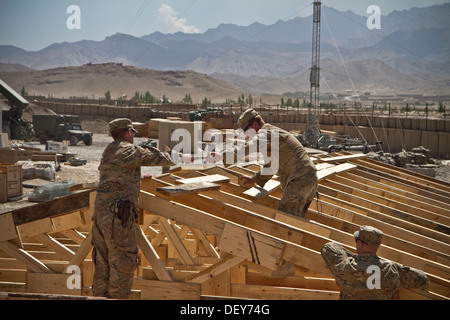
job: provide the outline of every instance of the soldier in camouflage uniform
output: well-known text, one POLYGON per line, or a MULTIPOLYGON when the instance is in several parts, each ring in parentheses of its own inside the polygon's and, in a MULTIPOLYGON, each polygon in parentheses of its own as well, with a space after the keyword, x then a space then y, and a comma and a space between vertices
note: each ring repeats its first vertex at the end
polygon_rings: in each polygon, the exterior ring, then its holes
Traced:
MULTIPOLYGON (((318 180, 316 167, 309 157, 306 151, 300 142, 293 135, 288 132, 270 124, 265 123, 260 115, 254 109, 250 108, 241 115, 238 121, 238 127, 246 131, 252 128, 256 132, 265 129, 267 133, 265 137, 268 143, 268 155, 270 151, 271 134, 275 131, 278 131, 279 138, 278 153, 279 159, 278 172, 273 173, 279 175, 282 192, 282 197, 279 203, 279 210, 298 216, 302 217, 309 207, 317 191, 318 180)), ((245 176, 241 178, 244 183, 255 183, 262 187, 271 179, 273 175, 263 175, 261 171, 251 176, 245 176)), ((271 164, 265 164, 266 167, 271 164)))
POLYGON ((102 296, 117 299, 127 299, 130 295, 135 270, 137 266, 137 257, 138 251, 135 228, 135 220, 138 216, 138 201, 140 190, 141 166, 169 166, 174 165, 168 153, 164 153, 155 148, 144 148, 133 145, 135 130, 130 119, 117 119, 109 123, 110 131, 114 141, 105 148, 99 168, 100 177, 95 204, 95 211, 93 217, 92 240, 94 248, 92 253, 95 271, 92 289, 94 296, 102 296))
POLYGON ((359 231, 354 233, 356 244, 356 249, 359 254, 355 254, 336 243, 331 242, 324 245, 321 251, 322 256, 335 278, 340 290, 340 298, 343 300, 393 300, 396 296, 397 291, 402 288, 409 289, 427 289, 429 286, 429 280, 423 271, 408 267, 395 262, 384 260, 378 257, 376 253, 381 242, 383 234, 380 230, 369 226, 362 226, 359 231))

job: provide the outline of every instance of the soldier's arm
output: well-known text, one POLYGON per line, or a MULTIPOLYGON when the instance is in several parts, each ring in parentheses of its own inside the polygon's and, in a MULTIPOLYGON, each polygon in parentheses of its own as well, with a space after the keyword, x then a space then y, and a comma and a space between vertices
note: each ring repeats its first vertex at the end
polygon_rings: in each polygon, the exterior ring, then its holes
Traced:
POLYGON ((428 278, 425 273, 421 270, 413 268, 406 266, 399 265, 398 270, 400 278, 400 281, 403 287, 407 289, 426 289, 430 286, 430 282, 428 278))
POLYGON ((351 256, 354 257, 357 255, 346 249, 342 246, 334 242, 329 242, 323 246, 321 250, 321 254, 325 262, 330 270, 334 273, 334 269, 336 265, 337 265, 345 259, 351 256))
POLYGON ((144 148, 137 146, 131 146, 123 151, 123 156, 122 160, 124 164, 129 167, 152 166, 171 166, 175 165, 172 161, 170 155, 166 152, 162 152, 157 149, 152 147, 148 147, 144 148))

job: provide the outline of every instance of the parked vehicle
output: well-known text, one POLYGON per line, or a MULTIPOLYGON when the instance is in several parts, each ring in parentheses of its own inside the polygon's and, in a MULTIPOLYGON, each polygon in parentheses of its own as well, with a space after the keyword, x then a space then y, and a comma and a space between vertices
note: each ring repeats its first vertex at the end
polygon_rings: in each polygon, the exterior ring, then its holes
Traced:
POLYGON ((33 115, 33 126, 35 133, 35 135, 39 140, 41 144, 46 144, 48 140, 59 141, 68 141, 71 146, 77 145, 81 141, 85 143, 88 146, 92 145, 93 139, 93 133, 83 130, 78 116, 68 115, 33 115))

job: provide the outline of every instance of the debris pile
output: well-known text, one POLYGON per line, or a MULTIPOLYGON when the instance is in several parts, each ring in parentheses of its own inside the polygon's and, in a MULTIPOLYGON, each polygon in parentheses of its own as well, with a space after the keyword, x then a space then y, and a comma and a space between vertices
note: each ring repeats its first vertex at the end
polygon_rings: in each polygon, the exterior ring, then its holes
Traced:
POLYGON ((386 153, 382 151, 374 153, 369 153, 368 158, 386 163, 400 167, 416 166, 427 165, 434 165, 438 164, 436 160, 431 157, 430 150, 422 146, 414 148, 409 152, 404 150, 401 152, 393 154, 391 153, 386 153))

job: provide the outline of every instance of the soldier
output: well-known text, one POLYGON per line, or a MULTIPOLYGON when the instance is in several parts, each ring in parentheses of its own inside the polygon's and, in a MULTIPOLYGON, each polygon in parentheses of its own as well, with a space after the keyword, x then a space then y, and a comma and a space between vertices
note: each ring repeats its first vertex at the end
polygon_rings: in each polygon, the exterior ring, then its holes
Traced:
MULTIPOLYGON (((267 134, 266 138, 269 143, 271 141, 271 134, 276 130, 279 135, 278 155, 279 157, 278 172, 272 172, 279 176, 282 190, 282 197, 279 203, 279 210, 298 216, 302 217, 309 207, 317 191, 318 180, 316 167, 309 157, 306 151, 300 142, 293 135, 288 132, 270 124, 265 123, 263 119, 254 109, 250 108, 241 115, 238 121, 237 126, 247 132, 252 129, 257 133, 261 130, 266 130, 267 134)), ((272 178, 272 174, 263 175, 261 171, 251 176, 245 176, 241 177, 241 182, 243 185, 255 183, 262 187, 272 178)), ((272 147, 268 144, 268 151, 272 147)))
POLYGON ((429 286, 429 280, 423 271, 408 267, 395 262, 381 259, 376 254, 382 240, 383 232, 370 226, 361 226, 360 230, 354 233, 356 244, 357 255, 335 243, 331 242, 324 245, 321 251, 322 256, 335 278, 341 292, 339 297, 343 300, 394 300, 397 290, 401 288, 412 289, 427 289, 429 286))
POLYGON ((105 148, 99 168, 100 177, 95 204, 95 211, 93 217, 92 242, 94 246, 92 255, 95 271, 92 289, 94 296, 102 296, 115 299, 127 299, 130 295, 135 270, 137 266, 137 257, 138 251, 135 228, 135 220, 138 216, 138 199, 140 190, 141 166, 174 166, 169 154, 150 147, 144 148, 133 145, 134 136, 137 131, 133 128, 132 123, 129 119, 117 119, 109 123, 110 132, 114 140, 105 148))

